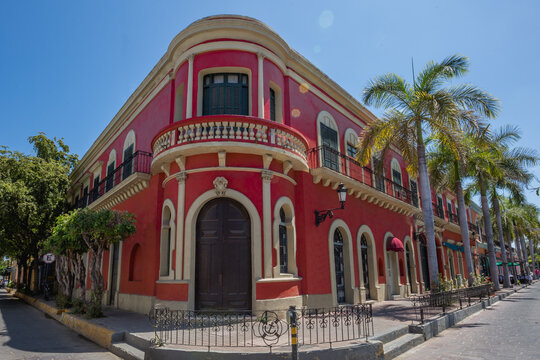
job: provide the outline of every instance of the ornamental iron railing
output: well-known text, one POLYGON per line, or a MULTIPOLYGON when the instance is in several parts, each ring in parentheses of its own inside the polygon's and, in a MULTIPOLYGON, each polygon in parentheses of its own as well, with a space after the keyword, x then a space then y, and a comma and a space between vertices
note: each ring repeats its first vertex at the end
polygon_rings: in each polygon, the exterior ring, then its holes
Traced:
POLYGON ((433 212, 435 216, 440 218, 443 219, 444 219, 444 211, 442 207, 443 206, 441 206, 435 202, 433 202, 432 205, 433 212))
POLYGON ((77 208, 83 208, 89 205, 101 197, 131 175, 135 173, 144 173, 149 174, 152 159, 152 155, 151 153, 139 150, 129 157, 92 188, 87 195, 83 195, 83 196, 76 205, 77 208))
MULTIPOLYGON (((157 344, 170 344, 205 348, 256 347, 268 348, 271 353, 272 348, 291 346, 291 333, 290 310, 268 311, 263 311, 257 314, 249 312, 235 311, 202 311, 172 310, 168 308, 154 307, 149 314, 149 320, 155 330, 155 338, 153 342, 157 344)), ((371 304, 360 304, 321 309, 295 309, 298 345, 328 344, 331 348, 333 343, 366 339, 374 334, 372 308, 371 304)))
POLYGON ((451 222, 455 224, 459 225, 459 219, 457 214, 452 213, 448 213, 448 218, 449 222, 451 222))
POLYGON ((490 296, 491 292, 491 284, 486 284, 482 285, 448 291, 432 292, 410 297, 410 301, 412 302, 417 322, 422 323, 426 320, 442 315, 446 314, 450 309, 457 308, 461 309, 464 306, 470 306, 474 303, 490 296))
POLYGON ((415 192, 413 195, 409 189, 394 181, 367 167, 363 166, 353 158, 338 151, 328 146, 324 145, 308 150, 308 161, 310 168, 314 169, 324 167, 332 170, 355 180, 361 183, 404 202, 416 206, 418 205, 418 196, 415 192))

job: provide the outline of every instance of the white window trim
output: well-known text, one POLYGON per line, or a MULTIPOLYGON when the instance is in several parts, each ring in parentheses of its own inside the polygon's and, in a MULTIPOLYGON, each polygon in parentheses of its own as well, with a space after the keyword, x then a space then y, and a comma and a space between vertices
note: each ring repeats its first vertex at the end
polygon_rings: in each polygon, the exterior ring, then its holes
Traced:
POLYGON ((273 247, 276 254, 276 265, 273 269, 273 274, 274 278, 283 277, 289 278, 292 277, 298 277, 298 272, 296 260, 296 254, 297 244, 296 239, 295 216, 293 203, 288 197, 284 196, 278 199, 275 204, 274 209, 273 236, 273 247), (280 214, 280 209, 285 206, 285 213, 288 218, 286 222, 287 234, 288 269, 288 273, 280 273, 279 231, 279 227, 281 223, 280 214))
MULTIPOLYGON (((321 123, 329 127, 337 132, 337 147, 336 151, 340 153, 342 152, 341 145, 339 129, 335 120, 333 116, 328 112, 323 110, 318 113, 317 118, 316 126, 317 134, 317 142, 318 146, 322 146, 322 140, 320 126, 321 123)), ((322 155, 322 150, 319 153, 319 162, 322 166, 323 162, 322 155)), ((342 171, 341 166, 341 162, 338 158, 338 167, 340 174, 342 171)))
POLYGON ((213 67, 200 70, 197 76, 198 77, 197 94, 197 116, 203 116, 203 79, 205 75, 216 73, 237 73, 244 74, 248 75, 248 116, 253 116, 252 103, 253 86, 252 85, 252 74, 250 69, 245 67, 213 67))
POLYGON ((328 234, 328 239, 330 267, 330 274, 332 297, 332 307, 338 306, 334 256, 334 234, 335 230, 340 229, 344 242, 344 264, 345 286, 345 290, 346 302, 353 304, 358 303, 359 297, 359 290, 356 286, 353 254, 352 239, 351 233, 346 223, 341 219, 335 219, 330 226, 328 234))
MULTIPOLYGON (((276 117, 275 122, 279 123, 283 123, 283 93, 280 87, 275 83, 271 81, 269 81, 269 89, 270 89, 274 90, 275 94, 276 107, 275 111, 276 113, 276 117)), ((270 95, 269 93, 268 102, 270 106, 270 95)), ((268 116, 268 120, 270 120, 270 112, 269 110, 268 116)))
POLYGON ((126 136, 123 147, 122 156, 122 163, 125 161, 124 156, 124 152, 132 143, 133 145, 133 153, 137 152, 136 151, 136 135, 134 129, 130 130, 126 136))
POLYGON ((175 278, 174 274, 173 265, 173 261, 176 261, 173 257, 174 250, 176 249, 176 225, 175 221, 176 217, 176 213, 174 204, 171 199, 166 199, 163 203, 161 215, 160 237, 159 250, 160 248, 159 275, 159 280, 172 280, 175 278), (165 238, 165 231, 164 231, 167 227, 164 223, 164 216, 166 207, 168 208, 170 213, 170 218, 168 227, 170 228, 170 245, 169 254, 162 254, 163 243, 166 239, 165 238), (169 257, 169 264, 168 275, 162 276, 161 273, 161 265, 165 259, 165 255, 169 257))

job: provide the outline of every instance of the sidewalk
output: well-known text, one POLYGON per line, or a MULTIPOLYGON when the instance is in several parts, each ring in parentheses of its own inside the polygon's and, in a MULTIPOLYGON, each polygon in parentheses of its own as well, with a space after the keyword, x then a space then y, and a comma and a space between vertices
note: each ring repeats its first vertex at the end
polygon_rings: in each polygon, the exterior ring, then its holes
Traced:
MULTIPOLYGON (((143 359, 150 346, 150 340, 154 339, 154 330, 146 315, 110 307, 104 307, 105 318, 89 319, 57 310, 53 301, 45 301, 41 299, 35 299, 17 292, 15 295, 41 310, 84 336, 124 358, 133 359, 143 359)), ((411 300, 405 299, 372 303, 373 314, 374 336, 370 338, 370 343, 374 345, 380 341, 384 344, 384 353, 379 355, 390 359, 394 356, 385 356, 395 347, 400 348, 400 353, 424 341, 419 334, 409 334, 409 325, 418 324, 411 300)), ((208 349, 195 349, 177 346, 167 346, 158 350, 162 351, 169 349, 197 352, 208 354, 208 349)), ((494 294, 496 298, 502 298, 522 288, 521 286, 508 289, 502 289, 494 294)), ((226 348, 228 354, 253 353, 252 349, 238 348, 226 348)), ((358 346, 367 343, 360 341, 335 344, 340 348, 358 346)), ((323 347, 316 346, 320 352, 323 347)), ((211 351, 220 351, 219 347, 211 351)), ((446 310, 451 312, 456 308, 446 310)), ((304 352, 308 347, 303 347, 304 352)))

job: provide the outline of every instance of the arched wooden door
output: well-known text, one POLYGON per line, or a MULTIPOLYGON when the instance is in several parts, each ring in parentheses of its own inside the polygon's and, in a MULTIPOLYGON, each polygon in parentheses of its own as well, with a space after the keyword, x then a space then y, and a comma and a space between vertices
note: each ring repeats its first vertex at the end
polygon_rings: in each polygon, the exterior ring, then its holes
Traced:
POLYGON ((251 257, 250 218, 244 207, 236 201, 224 198, 209 201, 203 208, 198 216, 197 223, 195 290, 195 309, 228 309, 251 310, 251 257))

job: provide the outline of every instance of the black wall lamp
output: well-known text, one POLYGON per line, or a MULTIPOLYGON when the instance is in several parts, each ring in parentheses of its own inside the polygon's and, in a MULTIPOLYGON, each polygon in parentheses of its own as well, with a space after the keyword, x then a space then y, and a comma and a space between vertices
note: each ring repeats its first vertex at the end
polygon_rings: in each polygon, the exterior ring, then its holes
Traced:
POLYGON ((345 188, 343 183, 340 183, 337 190, 338 198, 340 203, 340 207, 326 210, 322 210, 320 211, 316 210, 314 211, 315 215, 315 222, 316 226, 320 226, 318 225, 323 222, 328 217, 332 218, 333 216, 333 211, 336 210, 340 209, 344 209, 345 206, 346 196, 347 189, 345 188))

